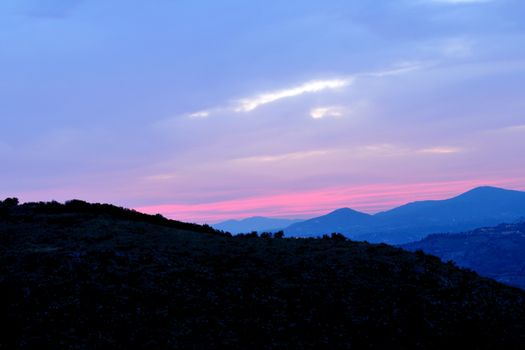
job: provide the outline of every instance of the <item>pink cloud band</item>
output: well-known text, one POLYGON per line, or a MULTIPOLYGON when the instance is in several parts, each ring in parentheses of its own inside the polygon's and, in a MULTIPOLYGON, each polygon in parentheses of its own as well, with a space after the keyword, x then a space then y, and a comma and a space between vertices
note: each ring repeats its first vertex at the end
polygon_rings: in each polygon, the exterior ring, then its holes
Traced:
POLYGON ((302 218, 322 215, 332 210, 342 207, 350 207, 356 210, 373 213, 385 210, 413 201, 422 200, 443 199, 451 197, 478 186, 490 185, 518 189, 525 189, 525 179, 506 179, 504 180, 481 180, 438 182, 407 184, 379 184, 348 187, 327 188, 322 190, 288 193, 282 194, 220 201, 210 203, 188 204, 168 204, 137 207, 136 210, 146 213, 154 214, 159 213, 168 217, 179 220, 204 223, 205 222, 211 223, 228 219, 236 219, 253 216, 286 217, 302 218))

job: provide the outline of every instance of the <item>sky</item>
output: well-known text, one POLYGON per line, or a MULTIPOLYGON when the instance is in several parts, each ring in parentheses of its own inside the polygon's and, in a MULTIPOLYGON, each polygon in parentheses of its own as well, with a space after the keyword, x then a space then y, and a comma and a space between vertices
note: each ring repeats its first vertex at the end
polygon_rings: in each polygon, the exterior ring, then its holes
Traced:
POLYGON ((0 11, 0 197, 16 196, 23 201, 38 201, 78 199, 112 203, 181 220, 203 223, 257 215, 294 218, 312 217, 345 206, 373 214, 413 200, 447 198, 477 186, 490 185, 525 191, 525 2, 521 0, 220 0, 1 0, 0 11))

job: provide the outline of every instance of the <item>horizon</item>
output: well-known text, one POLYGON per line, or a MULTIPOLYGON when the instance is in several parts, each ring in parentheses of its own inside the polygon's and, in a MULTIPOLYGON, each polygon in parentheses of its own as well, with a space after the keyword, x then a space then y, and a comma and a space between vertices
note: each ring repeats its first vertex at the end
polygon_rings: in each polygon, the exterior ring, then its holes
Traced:
POLYGON ((0 75, 0 113, 3 122, 0 131, 0 197, 17 197, 24 201, 83 199, 92 202, 112 203, 185 221, 210 223, 255 216, 294 218, 315 217, 345 206, 367 213, 376 213, 410 202, 425 199, 444 199, 482 185, 525 190, 525 115, 525 44, 524 2, 519 0, 378 0, 372 4, 356 0, 285 2, 227 0, 219 3, 208 0, 190 2, 158 1, 154 5, 135 0, 70 0, 6 0, 0 3, 0 75))
MULTIPOLYGON (((247 216, 233 217, 223 216, 227 219, 209 221, 211 220, 189 220, 192 222, 203 224, 216 224, 231 220, 236 221, 241 221, 246 219, 255 218, 283 219, 298 220, 307 220, 328 214, 336 210, 343 209, 349 209, 371 215, 394 209, 407 204, 423 201, 442 200, 451 199, 471 191, 482 188, 492 188, 510 191, 516 191, 525 192, 525 186, 512 188, 500 187, 492 185, 478 185, 459 192, 455 192, 450 194, 445 194, 437 195, 431 198, 426 197, 422 194, 417 195, 417 200, 413 200, 397 202, 389 206, 383 207, 379 210, 372 211, 360 210, 358 204, 355 206, 350 205, 330 208, 323 211, 317 212, 309 216, 297 217, 299 216, 283 216, 271 215, 269 216, 258 214, 258 212, 254 212, 255 214, 247 216)), ((172 206, 168 204, 168 207, 163 209, 156 206, 144 208, 132 208, 138 211, 152 215, 160 213, 163 211, 166 213, 168 218, 177 220, 181 218, 178 218, 175 213, 170 213, 172 206)))
MULTIPOLYGON (((308 220, 320 216, 326 215, 341 209, 348 209, 363 213, 370 215, 374 215, 383 212, 395 209, 408 204, 424 201, 436 201, 452 199, 467 193, 477 190, 487 188, 498 190, 525 192, 525 188, 506 188, 489 185, 478 185, 480 186, 473 187, 459 193, 455 193, 444 197, 442 196, 438 198, 421 198, 415 201, 410 201, 396 204, 395 206, 388 207, 378 211, 370 212, 363 211, 351 206, 345 206, 329 209, 327 211, 319 213, 313 216, 299 217, 273 216, 255 215, 233 218, 211 222, 206 220, 199 222, 188 220, 191 222, 202 224, 209 224, 213 225, 229 221, 234 221, 239 222, 248 219, 258 218, 269 219, 308 220)), ((156 211, 157 207, 151 208, 129 208, 146 214, 153 215, 160 214, 160 211, 156 211)), ((175 220, 179 220, 184 221, 180 217, 168 215, 168 218, 175 220)), ((22 203, 30 203, 26 202, 22 201, 22 203)), ((80 198, 74 198, 81 200, 80 198)))

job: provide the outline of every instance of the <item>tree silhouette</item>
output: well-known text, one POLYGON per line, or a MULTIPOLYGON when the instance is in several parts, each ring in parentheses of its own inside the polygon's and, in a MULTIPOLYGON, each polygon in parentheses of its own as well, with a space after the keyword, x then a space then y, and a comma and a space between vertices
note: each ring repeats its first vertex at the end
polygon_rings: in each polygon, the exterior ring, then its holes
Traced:
POLYGON ((272 233, 270 232, 264 232, 260 234, 260 237, 266 239, 272 238, 272 233))
POLYGON ((7 207, 14 207, 18 205, 19 203, 19 202, 18 198, 14 197, 10 198, 6 198, 3 202, 1 200, 0 202, 2 206, 7 207))

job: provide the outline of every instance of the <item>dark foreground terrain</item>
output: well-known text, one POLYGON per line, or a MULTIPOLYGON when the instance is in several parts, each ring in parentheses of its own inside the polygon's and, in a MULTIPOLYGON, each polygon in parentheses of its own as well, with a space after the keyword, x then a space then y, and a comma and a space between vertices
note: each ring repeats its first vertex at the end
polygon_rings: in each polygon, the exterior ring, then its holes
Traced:
POLYGON ((525 349, 525 292, 508 287, 420 252, 412 253, 389 246, 346 241, 337 236, 333 239, 290 239, 243 237, 227 237, 207 227, 184 224, 113 207, 72 202, 66 205, 50 204, 0 205, 0 321, 2 325, 0 349, 37 348, 69 349, 198 348, 256 349, 261 348, 314 349, 324 348, 431 349, 455 348, 460 345, 469 349, 525 349))
POLYGON ((525 289, 525 222, 511 224, 502 224, 495 227, 482 228, 460 234, 439 234, 431 235, 420 241, 404 245, 403 248, 411 250, 422 250, 427 253, 441 257, 445 261, 452 260, 460 266, 472 269, 484 276, 496 279, 498 281, 525 289))

